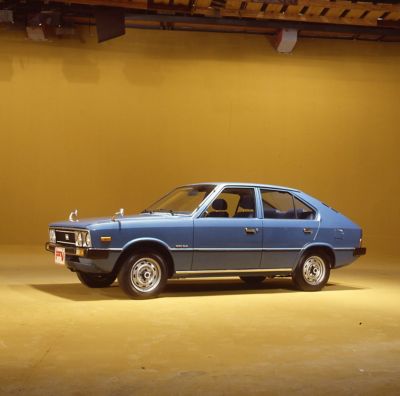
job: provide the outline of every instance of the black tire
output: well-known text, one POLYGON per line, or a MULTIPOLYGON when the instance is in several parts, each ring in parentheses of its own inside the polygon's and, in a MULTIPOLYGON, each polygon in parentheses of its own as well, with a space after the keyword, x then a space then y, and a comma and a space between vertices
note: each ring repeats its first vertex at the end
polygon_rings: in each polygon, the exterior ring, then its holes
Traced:
POLYGON ((166 284, 168 276, 167 267, 164 258, 160 255, 156 253, 145 251, 135 253, 128 257, 122 265, 118 275, 118 281, 121 288, 129 297, 136 299, 147 299, 157 297, 162 291, 166 284))
POLYGON ((77 276, 81 283, 88 287, 93 288, 104 288, 109 286, 114 282, 116 278, 115 274, 112 273, 108 274, 98 274, 92 273, 76 272, 77 276))
POLYGON ((313 251, 303 255, 300 260, 292 275, 292 280, 297 288, 304 291, 319 291, 325 286, 328 281, 330 274, 330 259, 328 255, 322 251, 313 251))
POLYGON ((266 276, 240 276, 240 279, 247 284, 254 285, 262 283, 266 278, 266 276))

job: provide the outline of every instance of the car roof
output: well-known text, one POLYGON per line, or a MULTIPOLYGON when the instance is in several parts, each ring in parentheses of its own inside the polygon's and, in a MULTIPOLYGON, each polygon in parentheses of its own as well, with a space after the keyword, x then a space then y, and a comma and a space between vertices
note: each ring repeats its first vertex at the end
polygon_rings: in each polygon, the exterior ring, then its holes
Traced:
POLYGON ((265 188, 276 189, 292 191, 301 192, 300 190, 288 187, 266 184, 251 183, 235 182, 210 182, 206 183, 196 183, 184 185, 185 186, 200 186, 204 185, 221 186, 229 186, 246 187, 265 188))

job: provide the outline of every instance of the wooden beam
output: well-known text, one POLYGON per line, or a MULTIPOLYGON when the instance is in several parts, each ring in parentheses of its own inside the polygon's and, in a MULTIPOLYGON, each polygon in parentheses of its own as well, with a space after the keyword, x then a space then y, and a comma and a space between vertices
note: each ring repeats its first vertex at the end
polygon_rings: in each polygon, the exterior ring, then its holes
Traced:
MULTIPOLYGON (((294 7, 305 7, 328 8, 332 10, 338 9, 343 10, 347 9, 352 10, 377 11, 388 12, 400 12, 400 4, 394 4, 380 3, 376 4, 371 2, 355 2, 339 0, 334 2, 327 0, 298 0, 298 6, 290 6, 287 8, 294 7)), ((121 7, 130 9, 135 8, 144 9, 147 2, 147 0, 48 0, 51 2, 56 2, 70 4, 102 5, 104 6, 121 7)), ((212 0, 197 0, 196 5, 200 7, 209 7, 212 0)), ((276 10, 284 6, 281 4, 267 3, 271 10, 276 10)), ((264 3, 264 0, 251 0, 255 3, 264 3)))
POLYGON ((279 13, 281 10, 283 6, 282 4, 268 4, 266 11, 273 13, 279 13))
MULTIPOLYGON (((356 19, 344 17, 345 18, 322 16, 294 15, 289 15, 267 11, 263 12, 251 11, 252 10, 225 9, 220 9, 220 16, 225 17, 237 17, 261 19, 268 19, 280 21, 291 21, 315 23, 347 25, 364 26, 368 26, 370 27, 377 26, 377 20, 363 19, 356 19)), ((213 12, 209 9, 197 8, 196 13, 206 16, 212 16, 213 12)))
POLYGON ((307 6, 313 6, 334 9, 346 9, 355 10, 357 9, 367 11, 380 11, 384 12, 391 11, 400 11, 400 4, 393 4, 381 3, 375 4, 371 2, 361 2, 341 1, 337 1, 333 2, 328 0, 298 0, 298 5, 307 6))
POLYGON ((346 16, 348 18, 352 18, 357 19, 362 15, 363 15, 365 11, 361 9, 353 9, 349 11, 346 16))
POLYGON ((324 7, 316 6, 309 6, 305 14, 307 16, 320 16, 321 13, 324 9, 324 7))
POLYGON ((361 34, 373 34, 389 36, 400 39, 400 29, 387 28, 383 27, 377 27, 376 23, 369 26, 356 25, 350 24, 348 25, 338 24, 310 23, 302 21, 277 20, 267 19, 260 20, 245 18, 217 18, 189 16, 137 14, 130 14, 125 16, 127 20, 137 20, 141 19, 148 20, 157 20, 165 22, 187 22, 195 24, 207 24, 244 26, 255 28, 265 27, 278 29, 285 28, 300 30, 322 31, 327 32, 361 34))
POLYGON ((294 15, 298 15, 301 10, 302 10, 303 6, 302 5, 299 5, 295 6, 289 6, 286 11, 285 14, 285 15, 289 16, 294 15))
POLYGON ((392 12, 384 19, 387 20, 391 20, 396 21, 400 19, 400 12, 392 12))
POLYGON ((140 0, 124 1, 102 0, 50 0, 51 2, 56 3, 75 4, 95 6, 104 6, 117 7, 121 7, 129 9, 147 9, 147 0, 140 0))
MULTIPOLYGON (((241 6, 242 0, 227 0, 225 7, 225 8, 230 9, 239 10, 241 6)), ((263 4, 260 4, 260 8, 262 5, 263 4)))
POLYGON ((383 12, 381 10, 379 11, 372 11, 368 12, 364 18, 365 19, 371 21, 377 21, 378 18, 382 16, 383 12))
MULTIPOLYGON (((188 6, 190 0, 175 0, 174 5, 180 8, 188 13, 200 14, 206 17, 226 17, 249 18, 261 20, 271 19, 269 20, 328 24, 343 25, 366 26, 372 27, 377 26, 377 19, 387 12, 391 12, 384 20, 396 20, 400 19, 400 4, 386 4, 380 3, 376 4, 368 2, 355 2, 340 0, 334 2, 327 0, 298 0, 298 5, 291 5, 286 8, 286 12, 282 13, 283 5, 279 4, 268 3, 267 7, 263 7, 266 11, 261 11, 262 7, 262 3, 254 0, 247 3, 247 7, 241 11, 242 0, 228 0, 224 8, 217 11, 211 7, 211 0, 196 0, 193 7, 188 6), (303 16, 299 13, 304 7, 309 7, 303 16), (320 14, 326 7, 329 11, 322 16, 320 14), (345 10, 350 10, 345 16, 341 17, 345 10), (367 12, 364 18, 359 18, 367 12)), ((148 0, 49 0, 52 2, 96 6, 100 5, 104 6, 123 7, 127 9, 148 10, 148 0)), ((156 12, 169 7, 170 0, 153 0, 151 8, 156 12)), ((175 7, 171 7, 172 13, 175 7)))

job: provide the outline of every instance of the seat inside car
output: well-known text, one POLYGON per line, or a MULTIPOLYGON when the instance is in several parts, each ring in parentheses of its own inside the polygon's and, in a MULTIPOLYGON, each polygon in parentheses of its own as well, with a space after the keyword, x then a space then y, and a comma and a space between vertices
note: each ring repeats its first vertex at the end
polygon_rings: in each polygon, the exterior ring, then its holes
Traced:
POLYGON ((234 217, 239 218, 253 218, 255 213, 254 200, 254 198, 250 195, 242 195, 239 201, 238 206, 238 210, 234 216, 234 217))
POLYGON ((229 217, 229 215, 227 211, 227 203, 224 199, 220 198, 214 200, 211 207, 215 211, 208 213, 207 217, 229 217))

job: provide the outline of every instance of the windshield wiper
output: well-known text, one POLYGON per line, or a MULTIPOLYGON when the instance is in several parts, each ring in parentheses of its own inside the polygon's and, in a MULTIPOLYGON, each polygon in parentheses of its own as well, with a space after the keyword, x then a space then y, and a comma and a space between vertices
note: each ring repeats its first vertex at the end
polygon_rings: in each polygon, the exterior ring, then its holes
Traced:
POLYGON ((165 209, 159 208, 161 209, 156 209, 155 212, 161 212, 170 213, 171 215, 175 215, 175 212, 173 210, 169 209, 165 209))
POLYGON ((170 213, 171 215, 175 215, 175 213, 174 211, 170 209, 165 209, 162 208, 153 210, 146 209, 141 212, 142 213, 152 214, 156 212, 166 213, 170 213))

